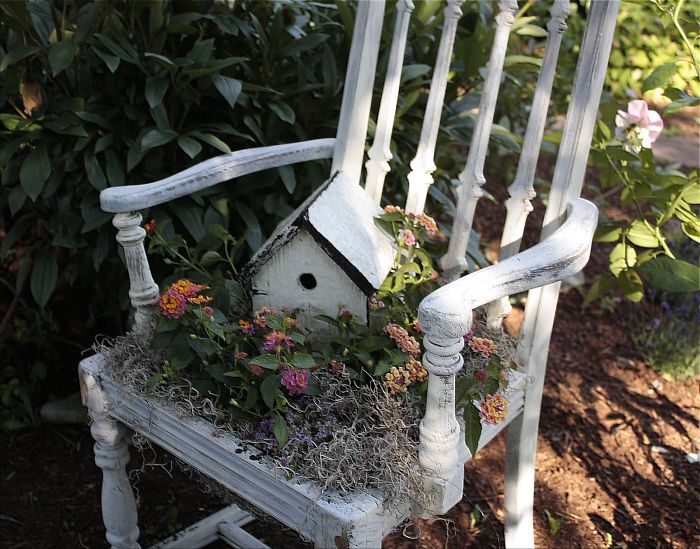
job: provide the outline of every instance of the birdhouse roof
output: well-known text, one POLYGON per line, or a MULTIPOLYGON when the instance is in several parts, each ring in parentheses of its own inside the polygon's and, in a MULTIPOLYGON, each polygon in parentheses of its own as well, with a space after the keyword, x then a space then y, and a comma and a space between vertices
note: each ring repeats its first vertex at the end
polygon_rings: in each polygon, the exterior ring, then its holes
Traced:
POLYGON ((365 294, 369 295, 379 288, 393 266, 395 247, 392 237, 374 223, 374 218, 383 212, 359 185, 351 183, 343 172, 338 172, 318 189, 298 208, 278 226, 274 233, 256 253, 244 270, 244 276, 248 279, 255 275, 266 262, 301 230, 307 231, 322 250, 338 265, 365 294))

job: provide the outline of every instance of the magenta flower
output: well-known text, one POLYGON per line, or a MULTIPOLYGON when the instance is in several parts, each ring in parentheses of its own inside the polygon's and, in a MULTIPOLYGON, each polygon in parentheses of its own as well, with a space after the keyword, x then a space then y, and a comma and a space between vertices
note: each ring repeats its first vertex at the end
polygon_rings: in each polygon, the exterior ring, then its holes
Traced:
POLYGON ((305 369, 301 370, 297 370, 293 368, 286 369, 282 375, 281 383, 286 388, 290 395, 297 395, 302 393, 308 385, 309 375, 309 371, 305 369))
POLYGON ((649 109, 646 101, 642 100, 633 100, 628 103, 627 111, 618 110, 615 120, 616 127, 615 134, 616 138, 625 140, 630 147, 637 152, 643 148, 650 148, 660 135, 664 127, 663 121, 658 112, 649 109))
POLYGON ((168 290, 160 297, 159 304, 160 309, 163 315, 170 318, 179 318, 184 314, 187 306, 187 302, 186 298, 173 288, 168 290))

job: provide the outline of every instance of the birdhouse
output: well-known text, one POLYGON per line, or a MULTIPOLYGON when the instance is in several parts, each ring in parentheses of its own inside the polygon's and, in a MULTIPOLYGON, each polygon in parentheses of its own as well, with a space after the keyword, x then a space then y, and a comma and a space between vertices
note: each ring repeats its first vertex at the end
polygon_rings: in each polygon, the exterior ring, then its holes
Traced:
POLYGON ((317 319, 318 315, 338 316, 339 308, 350 311, 363 325, 368 323, 368 299, 380 286, 392 267, 395 255, 395 245, 392 237, 374 223, 374 218, 383 212, 360 186, 351 182, 343 172, 338 172, 318 189, 291 215, 280 224, 273 234, 254 256, 245 268, 244 275, 249 282, 254 311, 266 306, 276 308, 287 307, 300 309, 299 318, 303 326, 319 334, 330 331, 329 325, 317 319))

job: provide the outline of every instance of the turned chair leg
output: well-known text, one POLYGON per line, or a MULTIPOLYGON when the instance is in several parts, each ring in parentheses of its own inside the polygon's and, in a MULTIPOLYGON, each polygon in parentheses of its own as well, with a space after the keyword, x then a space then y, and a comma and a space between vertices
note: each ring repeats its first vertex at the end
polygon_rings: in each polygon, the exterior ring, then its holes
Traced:
POLYGON ((105 416, 94 418, 91 427, 91 433, 96 442, 94 446, 95 462, 101 468, 103 473, 102 494, 101 498, 103 519, 106 530, 106 538, 111 547, 115 549, 139 549, 138 539, 139 531, 137 524, 137 511, 133 492, 126 473, 125 467, 129 460, 128 444, 126 438, 127 430, 122 424, 105 416))
POLYGON ((535 426, 534 432, 525 433, 523 429, 523 415, 521 414, 508 426, 506 434, 505 491, 505 544, 507 548, 534 548, 533 508, 534 504, 534 483, 536 444, 537 431, 535 426))

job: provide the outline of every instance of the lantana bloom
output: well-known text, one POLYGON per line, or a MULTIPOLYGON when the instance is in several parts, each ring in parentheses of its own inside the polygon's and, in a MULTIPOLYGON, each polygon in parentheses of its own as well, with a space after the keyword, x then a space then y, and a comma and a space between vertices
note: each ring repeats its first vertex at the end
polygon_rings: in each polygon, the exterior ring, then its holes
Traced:
POLYGON ((290 348, 294 346, 294 341, 282 331, 273 331, 265 335, 263 343, 263 349, 268 352, 275 352, 284 348, 290 348))
POLYGON ((281 383, 286 388, 290 395, 297 395, 302 393, 308 385, 309 376, 309 372, 307 369, 297 370, 293 368, 286 369, 282 375, 281 383))
POLYGON ((266 319, 267 315, 272 315, 277 314, 276 310, 270 307, 264 307, 255 313, 253 323, 259 328, 264 329, 268 328, 267 321, 266 319))
POLYGON ((199 294, 202 290, 209 289, 209 286, 194 283, 189 280, 185 279, 181 279, 170 285, 170 289, 177 291, 181 295, 186 298, 193 298, 199 294))
POLYGON ((469 346, 473 352, 480 353, 484 358, 488 358, 489 356, 497 351, 496 345, 492 340, 485 338, 473 337, 469 342, 469 346))
POLYGON ((144 228, 147 234, 154 234, 157 230, 157 225, 154 219, 145 224, 144 228))
POLYGON ((384 330, 391 339, 395 341, 398 347, 405 352, 411 355, 417 355, 420 351, 420 346, 414 337, 410 336, 404 328, 396 324, 388 324, 384 330))
POLYGON ((255 329, 252 323, 247 321, 243 319, 242 319, 238 321, 238 323, 241 328, 242 333, 246 334, 247 335, 251 335, 255 334, 255 329))
POLYGON ((663 121, 658 112, 649 109, 646 101, 642 100, 633 100, 628 103, 627 111, 618 110, 615 120, 616 127, 615 132, 616 138, 625 140, 630 147, 637 152, 644 148, 650 148, 660 135, 664 127, 663 121))
POLYGON ((390 371, 385 376, 384 386, 390 389, 391 393, 406 392, 408 387, 411 383, 411 379, 410 376, 403 367, 392 367, 390 371))
POLYGON ((163 315, 170 318, 179 318, 185 313, 187 306, 187 299, 181 294, 172 288, 168 290, 160 297, 159 304, 160 309, 163 315))
POLYGON ((494 395, 487 395, 481 400, 480 405, 481 410, 479 415, 486 423, 495 425, 500 423, 505 420, 508 410, 508 401, 500 394, 496 394, 494 395))
POLYGON ((411 356, 406 364, 406 370, 411 380, 417 382, 423 382, 426 378, 428 374, 427 370, 423 366, 419 361, 412 357, 411 356))

